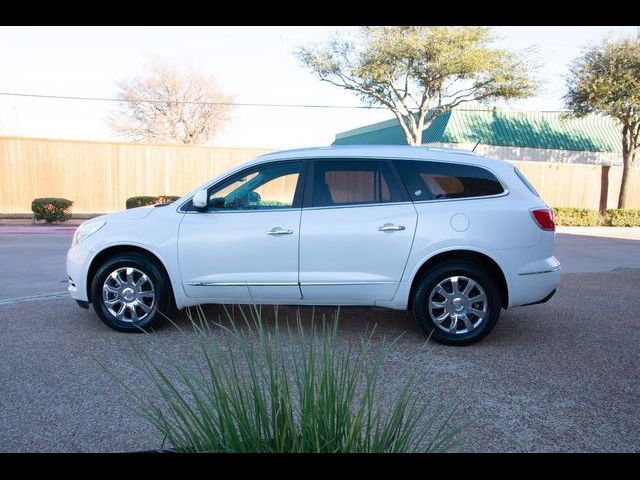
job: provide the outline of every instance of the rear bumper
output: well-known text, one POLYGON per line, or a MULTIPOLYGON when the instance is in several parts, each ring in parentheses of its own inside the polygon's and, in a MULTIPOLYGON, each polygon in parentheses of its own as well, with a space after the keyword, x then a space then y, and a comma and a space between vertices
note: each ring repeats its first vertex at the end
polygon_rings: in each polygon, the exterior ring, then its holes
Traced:
POLYGON ((551 299, 555 294, 557 290, 558 289, 554 289, 552 292, 542 299, 538 301, 523 305, 523 306, 527 306, 541 304, 545 303, 551 299))
POLYGON ((553 295, 560 284, 561 272, 560 262, 554 257, 550 257, 543 261, 530 264, 511 277, 511 282, 509 294, 511 307, 528 305, 547 302, 553 295))

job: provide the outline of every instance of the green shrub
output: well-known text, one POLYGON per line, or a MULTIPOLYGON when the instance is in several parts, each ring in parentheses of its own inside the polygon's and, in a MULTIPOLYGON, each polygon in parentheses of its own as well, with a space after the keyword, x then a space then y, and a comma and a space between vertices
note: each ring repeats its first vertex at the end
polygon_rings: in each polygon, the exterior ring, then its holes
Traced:
POLYGON ((600 213, 598 211, 584 208, 553 208, 556 225, 569 226, 597 226, 603 223, 600 213))
POLYGON ((612 226, 640 226, 640 209, 610 209, 604 211, 603 214, 604 224, 612 226))
POLYGON ((48 223, 57 222, 65 222, 71 218, 71 214, 69 210, 74 203, 68 199, 51 197, 52 198, 37 198, 32 201, 31 208, 32 211, 36 220, 44 220, 48 223))
POLYGON ((277 309, 275 326, 269 329, 263 326, 260 310, 252 305, 253 322, 238 306, 246 321, 241 330, 232 320, 231 327, 207 322, 200 307, 198 320, 190 316, 194 330, 179 329, 188 343, 194 342, 186 356, 179 359, 161 346, 161 340, 150 335, 148 342, 131 342, 133 355, 128 364, 141 373, 146 382, 124 380, 101 363, 102 368, 125 390, 131 400, 129 404, 154 426, 171 450, 182 452, 439 452, 449 450, 458 443, 460 434, 468 423, 450 426, 457 402, 456 394, 451 392, 439 402, 419 392, 421 362, 408 360, 410 366, 394 389, 385 389, 385 357, 394 342, 373 346, 372 335, 347 343, 337 336, 338 314, 320 328, 313 325, 304 329, 298 312, 297 329, 289 327, 285 333, 277 325, 277 309))
POLYGON ((163 204, 170 203, 177 200, 182 197, 176 196, 135 196, 127 199, 126 204, 126 208, 128 209, 146 206, 154 205, 159 203, 163 204))
POLYGON ((159 196, 158 199, 158 203, 164 204, 171 203, 181 198, 180 196, 159 196))

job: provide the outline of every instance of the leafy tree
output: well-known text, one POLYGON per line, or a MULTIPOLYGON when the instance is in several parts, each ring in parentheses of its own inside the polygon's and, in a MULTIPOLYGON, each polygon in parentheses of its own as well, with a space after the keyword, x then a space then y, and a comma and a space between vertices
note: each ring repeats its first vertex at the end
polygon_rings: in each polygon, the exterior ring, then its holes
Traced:
POLYGON ((363 101, 388 107, 398 120, 409 145, 420 145, 423 132, 437 116, 465 102, 531 97, 535 91, 536 84, 531 75, 536 65, 531 60, 530 50, 521 54, 491 46, 493 36, 490 29, 485 27, 419 26, 400 26, 384 27, 362 27, 356 39, 342 39, 336 36, 324 45, 304 46, 296 50, 297 57, 322 80, 356 93, 363 101))
POLYGON ((584 116, 591 113, 603 114, 614 118, 621 126, 623 170, 620 192, 618 202, 618 208, 626 208, 630 198, 629 172, 636 159, 640 129, 640 31, 635 38, 622 38, 618 39, 606 38, 599 44, 585 48, 584 53, 572 63, 567 81, 568 92, 565 96, 566 106, 577 116, 584 116))
POLYGON ((164 62, 156 57, 151 57, 149 71, 142 76, 120 82, 118 97, 124 101, 117 115, 109 120, 114 133, 138 141, 155 141, 186 144, 198 144, 205 143, 215 136, 228 121, 231 108, 232 97, 219 90, 213 77, 192 69, 180 69, 164 62))

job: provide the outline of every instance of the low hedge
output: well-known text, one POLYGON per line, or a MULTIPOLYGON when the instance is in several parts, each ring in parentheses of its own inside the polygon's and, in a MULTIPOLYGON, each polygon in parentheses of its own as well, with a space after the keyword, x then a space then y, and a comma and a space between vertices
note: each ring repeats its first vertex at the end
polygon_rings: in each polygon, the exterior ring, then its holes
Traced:
POLYGON ((557 225, 570 226, 597 226, 602 224, 602 219, 600 214, 598 211, 584 208, 553 208, 555 218, 555 222, 557 225))
POLYGON ((45 198, 37 198, 32 201, 31 208, 35 220, 44 220, 48 223, 57 222, 65 222, 71 218, 71 214, 70 209, 73 204, 73 201, 63 198, 47 197, 45 198))
POLYGON ((640 210, 636 209, 609 209, 601 213, 607 225, 614 226, 621 226, 625 227, 630 226, 640 226, 640 210))
POLYGON ((600 225, 605 226, 640 226, 640 210, 636 209, 611 209, 600 212, 591 209, 575 208, 553 208, 554 212, 556 225, 567 226, 596 226, 600 225))
POLYGON ((126 208, 128 209, 140 207, 153 205, 161 203, 163 204, 170 203, 177 200, 182 197, 176 196, 134 196, 136 197, 131 197, 126 200, 126 208))

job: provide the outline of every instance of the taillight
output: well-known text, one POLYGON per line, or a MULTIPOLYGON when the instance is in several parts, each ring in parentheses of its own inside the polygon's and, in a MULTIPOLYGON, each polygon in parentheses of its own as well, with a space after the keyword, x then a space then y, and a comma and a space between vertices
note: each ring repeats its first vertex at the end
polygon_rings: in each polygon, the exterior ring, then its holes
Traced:
POLYGON ((555 226, 554 215, 552 209, 546 208, 533 210, 531 212, 533 218, 536 223, 541 229, 549 231, 555 231, 555 226))

